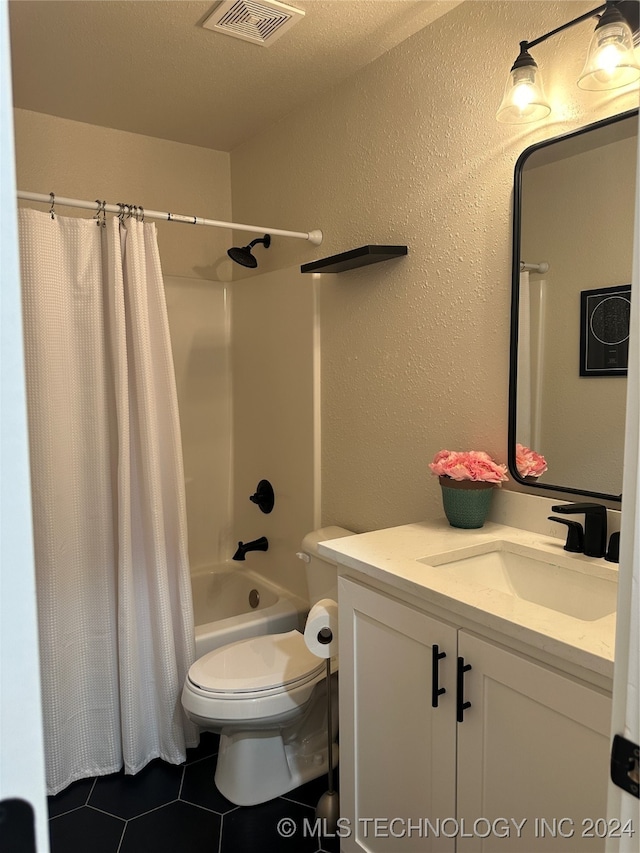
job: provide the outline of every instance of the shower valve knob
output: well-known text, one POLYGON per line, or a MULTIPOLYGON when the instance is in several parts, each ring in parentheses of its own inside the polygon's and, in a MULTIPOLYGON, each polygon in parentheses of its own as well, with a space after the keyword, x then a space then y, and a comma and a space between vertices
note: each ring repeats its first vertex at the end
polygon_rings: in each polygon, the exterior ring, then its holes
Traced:
POLYGON ((256 491, 249 499, 258 506, 263 513, 268 514, 273 510, 275 499, 273 488, 268 480, 261 480, 258 484, 256 491))

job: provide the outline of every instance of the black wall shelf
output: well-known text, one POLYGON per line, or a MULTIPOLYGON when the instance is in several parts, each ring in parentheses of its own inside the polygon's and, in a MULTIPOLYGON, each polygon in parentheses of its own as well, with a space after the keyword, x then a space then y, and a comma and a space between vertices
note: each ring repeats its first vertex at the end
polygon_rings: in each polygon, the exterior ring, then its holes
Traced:
POLYGON ((407 255, 408 251, 407 246, 397 245, 367 245, 362 247, 301 265, 301 273, 319 272, 324 273, 338 273, 371 264, 407 255))

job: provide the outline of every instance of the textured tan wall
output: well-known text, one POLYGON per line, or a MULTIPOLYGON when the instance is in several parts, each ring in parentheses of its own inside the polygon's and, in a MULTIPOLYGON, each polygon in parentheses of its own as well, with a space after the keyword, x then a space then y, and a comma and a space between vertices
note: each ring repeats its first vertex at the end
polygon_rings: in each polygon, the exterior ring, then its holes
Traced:
MULTIPOLYGON (((231 208, 229 157, 227 153, 68 120, 16 108, 14 112, 16 144, 17 179, 20 190, 48 193, 52 191, 61 196, 93 200, 105 199, 110 203, 124 202, 143 205, 147 208, 229 221, 231 208)), ((226 230, 157 221, 158 237, 164 274, 227 281, 231 276, 231 263, 226 257, 230 234, 226 230)), ((68 216, 91 216, 90 212, 65 207, 59 212, 68 216)))
MULTIPOLYGON (((192 567, 219 560, 228 548, 230 519, 230 396, 228 370, 228 328, 220 312, 225 310, 226 288, 231 265, 226 259, 226 248, 231 244, 228 230, 157 222, 158 239, 165 282, 177 380, 187 491, 187 507, 192 567)), ((229 156, 225 153, 85 124, 23 110, 15 110, 17 177, 19 189, 92 200, 97 198, 141 204, 148 208, 230 221, 231 216, 229 156)), ((60 215, 91 217, 91 212, 61 207, 60 215)))
POLYGON ((488 3, 475 0, 461 5, 354 76, 349 81, 276 124, 231 153, 234 218, 238 221, 262 221, 297 230, 323 229, 326 241, 318 248, 298 240, 275 240, 270 251, 261 253, 261 269, 279 269, 369 243, 408 243, 408 258, 320 279, 320 309, 322 344, 322 523, 338 523, 358 532, 442 515, 438 488, 426 465, 441 447, 486 449, 502 461, 506 459, 511 241, 511 198, 514 164, 527 145, 636 105, 637 95, 585 93, 576 86, 591 28, 586 23, 539 46, 533 53, 545 76, 547 93, 556 111, 550 120, 520 127, 497 124, 494 116, 520 40, 537 36, 592 7, 589 3, 509 2, 488 3))

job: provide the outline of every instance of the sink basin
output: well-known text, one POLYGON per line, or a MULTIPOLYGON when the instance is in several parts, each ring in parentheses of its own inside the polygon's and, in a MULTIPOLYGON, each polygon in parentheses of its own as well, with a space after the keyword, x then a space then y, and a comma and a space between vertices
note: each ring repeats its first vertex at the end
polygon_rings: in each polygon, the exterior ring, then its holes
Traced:
POLYGON ((605 568, 600 574, 611 573, 610 579, 589 573, 589 565, 570 557, 504 541, 495 541, 438 555, 421 558, 420 562, 453 575, 458 580, 494 590, 583 621, 595 621, 615 612, 617 604, 617 580, 613 569, 605 568))

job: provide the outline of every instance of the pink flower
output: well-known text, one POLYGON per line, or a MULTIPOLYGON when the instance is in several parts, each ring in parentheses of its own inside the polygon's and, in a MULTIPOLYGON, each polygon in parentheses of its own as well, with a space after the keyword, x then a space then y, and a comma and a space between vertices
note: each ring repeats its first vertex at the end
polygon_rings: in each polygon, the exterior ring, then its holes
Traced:
POLYGON ((522 478, 529 476, 534 477, 538 477, 547 471, 547 464, 545 458, 540 454, 523 445, 518 443, 516 446, 516 466, 519 474, 522 478))
POLYGON ((455 480, 470 480, 487 482, 500 485, 502 481, 507 481, 506 466, 494 462, 487 453, 480 451, 466 451, 462 452, 441 450, 434 457, 433 461, 429 466, 434 475, 448 477, 455 480))

